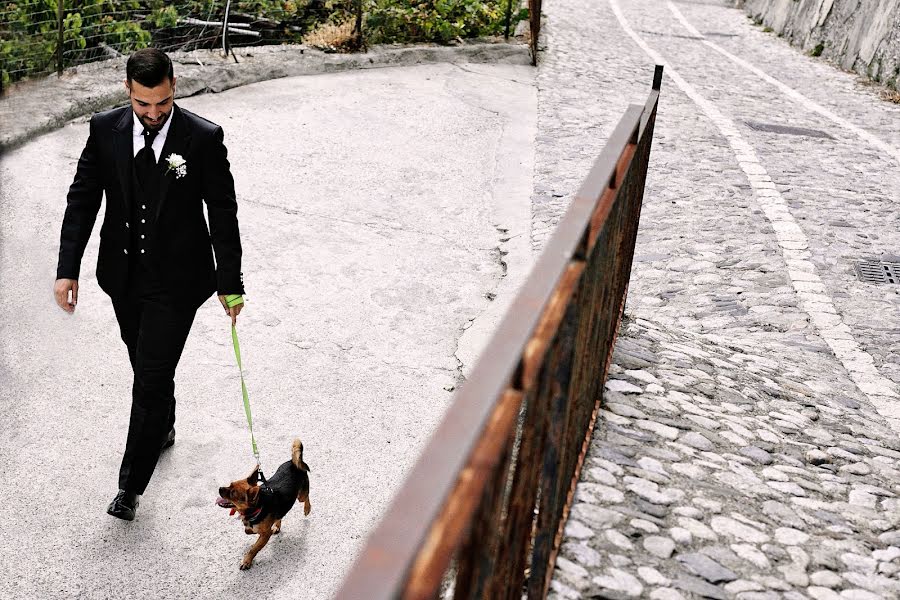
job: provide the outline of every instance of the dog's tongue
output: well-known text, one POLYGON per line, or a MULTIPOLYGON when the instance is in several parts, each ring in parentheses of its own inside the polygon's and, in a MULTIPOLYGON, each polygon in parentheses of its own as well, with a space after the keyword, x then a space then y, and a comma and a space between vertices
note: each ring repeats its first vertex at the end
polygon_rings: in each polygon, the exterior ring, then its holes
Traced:
POLYGON ((217 497, 216 504, 219 506, 225 508, 230 508, 230 512, 229 516, 233 516, 238 511, 231 502, 221 497, 217 497))

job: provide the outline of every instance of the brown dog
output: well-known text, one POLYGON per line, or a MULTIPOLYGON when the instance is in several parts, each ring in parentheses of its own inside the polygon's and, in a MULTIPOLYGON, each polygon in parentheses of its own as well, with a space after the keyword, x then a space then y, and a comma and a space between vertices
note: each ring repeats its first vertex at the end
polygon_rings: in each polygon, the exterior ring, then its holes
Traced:
POLYGON ((266 545, 271 535, 279 533, 282 519, 293 506, 295 500, 304 504, 304 514, 309 515, 311 508, 309 497, 309 467, 302 459, 303 446, 298 438, 292 443, 292 459, 281 464, 275 474, 263 485, 258 485, 258 470, 254 471, 248 478, 234 481, 227 487, 219 487, 220 498, 216 501, 218 505, 241 513, 246 534, 259 534, 258 539, 244 556, 240 564, 240 570, 249 569, 256 554, 266 545))

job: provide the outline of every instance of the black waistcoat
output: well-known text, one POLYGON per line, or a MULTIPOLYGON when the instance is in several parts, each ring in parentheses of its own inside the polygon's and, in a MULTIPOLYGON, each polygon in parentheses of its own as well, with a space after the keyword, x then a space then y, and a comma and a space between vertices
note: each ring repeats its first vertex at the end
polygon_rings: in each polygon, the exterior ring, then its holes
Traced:
POLYGON ((129 253, 131 257, 131 286, 133 291, 144 294, 160 291, 161 287, 158 262, 154 254, 154 249, 157 233, 156 218, 159 190, 162 174, 159 165, 143 165, 136 157, 132 162, 132 199, 130 220, 131 246, 129 253))

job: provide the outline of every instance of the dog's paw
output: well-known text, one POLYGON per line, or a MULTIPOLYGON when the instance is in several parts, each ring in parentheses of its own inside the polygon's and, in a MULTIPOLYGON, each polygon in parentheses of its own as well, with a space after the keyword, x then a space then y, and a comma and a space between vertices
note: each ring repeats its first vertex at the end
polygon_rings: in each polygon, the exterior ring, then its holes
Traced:
POLYGON ((280 520, 275 522, 272 526, 271 530, 273 534, 279 534, 281 530, 281 524, 280 520))
POLYGON ((244 557, 241 562, 240 565, 240 570, 247 570, 251 568, 253 560, 252 558, 244 557))

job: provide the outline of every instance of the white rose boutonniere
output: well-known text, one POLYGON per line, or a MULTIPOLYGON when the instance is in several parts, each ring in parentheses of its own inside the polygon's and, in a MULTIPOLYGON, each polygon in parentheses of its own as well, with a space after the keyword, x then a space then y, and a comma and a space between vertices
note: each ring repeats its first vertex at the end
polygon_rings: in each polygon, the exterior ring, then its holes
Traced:
POLYGON ((167 158, 168 168, 166 172, 174 171, 177 179, 183 177, 187 174, 187 167, 186 160, 181 155, 175 154, 170 154, 167 158))

